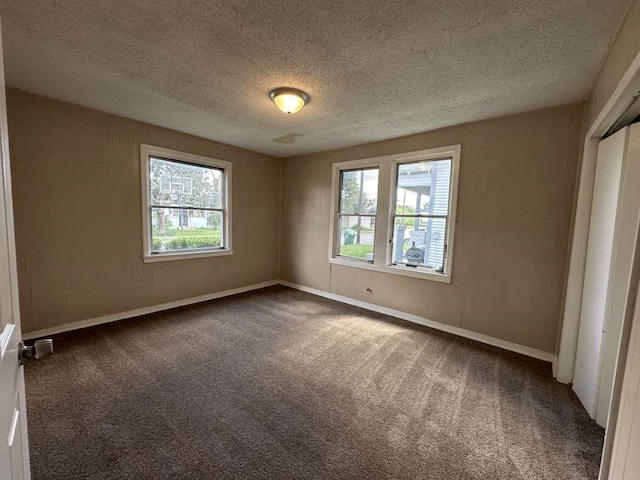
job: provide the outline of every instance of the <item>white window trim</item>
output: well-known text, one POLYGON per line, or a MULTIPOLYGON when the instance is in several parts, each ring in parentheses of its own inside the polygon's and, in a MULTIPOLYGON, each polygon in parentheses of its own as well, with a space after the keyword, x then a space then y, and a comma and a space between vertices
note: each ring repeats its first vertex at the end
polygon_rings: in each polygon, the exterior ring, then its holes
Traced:
POLYGON ((191 259, 220 256, 232 255, 232 211, 231 207, 232 163, 227 161, 145 144, 140 144, 140 150, 142 206, 143 259, 145 263, 191 259), (197 252, 191 251, 181 251, 166 253, 151 253, 152 235, 149 212, 150 204, 149 172, 150 162, 150 157, 156 157, 196 164, 208 167, 224 169, 224 177, 222 197, 224 201, 225 212, 223 230, 224 248, 212 250, 205 250, 197 252))
POLYGON ((329 250, 329 263, 338 265, 447 283, 451 283, 453 264, 459 176, 461 151, 461 144, 404 153, 336 163, 333 164, 329 250), (447 226, 447 250, 443 273, 422 269, 418 270, 411 267, 391 265, 392 255, 390 246, 393 236, 392 214, 396 195, 397 164, 425 160, 434 160, 440 158, 452 158, 451 184, 449 202, 449 214, 447 226), (340 172, 345 169, 379 167, 376 225, 374 244, 374 262, 337 256, 337 223, 340 192, 340 172))

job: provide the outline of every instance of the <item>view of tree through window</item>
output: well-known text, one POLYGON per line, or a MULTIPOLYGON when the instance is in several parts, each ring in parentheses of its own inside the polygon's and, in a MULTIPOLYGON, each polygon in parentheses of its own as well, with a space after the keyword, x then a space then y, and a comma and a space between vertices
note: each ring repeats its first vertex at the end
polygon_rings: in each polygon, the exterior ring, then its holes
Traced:
POLYGON ((340 182, 340 202, 338 231, 339 235, 338 255, 362 259, 372 261, 375 232, 375 225, 377 205, 378 173, 378 167, 365 169, 342 171, 340 182))
POLYGON ((224 170, 215 168, 150 157, 150 209, 152 232, 152 253, 182 250, 194 250, 224 247, 223 230, 224 216, 223 193, 223 182, 224 170))

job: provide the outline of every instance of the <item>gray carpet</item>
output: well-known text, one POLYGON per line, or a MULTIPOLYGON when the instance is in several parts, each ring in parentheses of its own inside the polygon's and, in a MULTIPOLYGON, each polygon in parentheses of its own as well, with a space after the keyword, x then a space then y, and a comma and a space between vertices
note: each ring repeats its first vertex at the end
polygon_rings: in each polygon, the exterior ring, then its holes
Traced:
POLYGON ((569 388, 553 381, 549 364, 283 287, 268 289, 56 336, 56 353, 42 362, 29 362, 26 374, 33 480, 188 479, 545 479, 596 479, 604 432, 590 420, 569 388))

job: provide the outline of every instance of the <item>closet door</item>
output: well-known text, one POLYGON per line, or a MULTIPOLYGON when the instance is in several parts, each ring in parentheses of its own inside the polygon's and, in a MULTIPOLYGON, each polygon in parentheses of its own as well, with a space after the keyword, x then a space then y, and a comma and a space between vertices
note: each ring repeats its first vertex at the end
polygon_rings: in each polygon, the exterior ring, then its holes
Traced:
POLYGON ((599 424, 606 427, 625 311, 629 294, 631 267, 634 258, 640 211, 640 157, 634 148, 629 148, 632 138, 638 135, 640 126, 636 125, 623 129, 600 143, 598 152, 583 294, 580 325, 573 388, 588 412, 599 424))

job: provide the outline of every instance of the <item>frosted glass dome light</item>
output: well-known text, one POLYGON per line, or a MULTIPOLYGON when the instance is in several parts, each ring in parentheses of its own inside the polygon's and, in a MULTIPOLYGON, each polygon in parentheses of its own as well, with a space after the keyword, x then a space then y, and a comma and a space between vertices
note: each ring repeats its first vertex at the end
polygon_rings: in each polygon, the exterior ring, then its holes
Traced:
POLYGON ((292 114, 298 112, 305 104, 309 102, 309 97, 306 93, 294 88, 277 88, 270 93, 270 97, 281 111, 288 114, 292 114))

